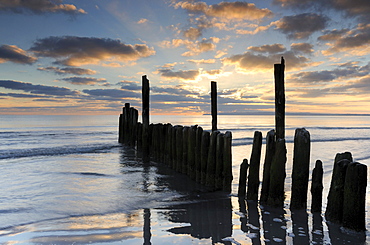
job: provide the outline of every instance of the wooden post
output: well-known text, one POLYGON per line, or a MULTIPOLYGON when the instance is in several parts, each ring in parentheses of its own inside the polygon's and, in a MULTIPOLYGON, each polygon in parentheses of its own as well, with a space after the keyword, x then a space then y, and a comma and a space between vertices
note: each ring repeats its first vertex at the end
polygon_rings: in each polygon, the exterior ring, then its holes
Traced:
POLYGON ((201 150, 201 184, 204 185, 206 184, 207 173, 208 159, 209 150, 210 144, 210 132, 206 131, 203 131, 202 135, 201 150))
POLYGON ((149 85, 149 81, 146 76, 146 75, 142 76, 142 118, 143 128, 142 133, 143 131, 142 140, 143 161, 148 163, 149 159, 149 150, 150 152, 149 146, 150 142, 149 141, 149 103, 149 96, 150 90, 149 85))
POLYGON ((224 150, 224 135, 223 133, 219 133, 217 136, 216 143, 216 159, 215 178, 215 189, 217 190, 221 190, 223 186, 223 170, 224 150))
POLYGON ((209 148, 207 165, 206 176, 206 186, 211 187, 213 188, 215 185, 215 180, 216 160, 216 152, 217 136, 219 133, 219 131, 213 131, 210 138, 210 143, 209 148))
POLYGON ((211 81, 211 105, 212 123, 212 131, 216 131, 217 129, 217 84, 215 81, 211 81))
POLYGON ((130 112, 130 103, 125 103, 125 106, 123 110, 124 123, 124 127, 122 128, 124 129, 123 136, 123 143, 127 144, 129 140, 130 124, 129 126, 130 118, 129 120, 130 112))
POLYGON ((276 148, 275 155, 271 164, 270 177, 270 181, 269 194, 267 202, 268 205, 276 207, 283 207, 285 195, 284 197, 284 185, 286 174, 285 170, 286 160, 286 146, 285 139, 278 138, 276 144, 276 148))
POLYGON ((321 160, 317 160, 315 164, 315 168, 313 169, 312 176, 311 192, 312 196, 311 211, 312 213, 316 212, 321 213, 322 206, 322 202, 323 182, 323 168, 321 160))
POLYGON ((224 135, 224 152, 223 157, 224 161, 223 166, 223 191, 225 191, 229 193, 231 193, 232 189, 231 185, 232 185, 233 176, 232 171, 232 134, 230 131, 226 131, 224 135))
POLYGON ((190 127, 188 135, 188 173, 187 173, 192 180, 195 180, 196 178, 196 173, 195 160, 196 162, 195 155, 196 139, 197 125, 195 125, 190 127))
POLYGON ((258 199, 258 191, 260 182, 259 179, 260 157, 261 158, 262 137, 262 133, 258 131, 255 131, 254 136, 252 151, 250 161, 249 173, 248 178, 247 199, 248 200, 252 200, 257 201, 258 199))
POLYGON ((176 156, 177 154, 176 160, 177 158, 176 167, 176 171, 180 172, 182 171, 183 157, 183 127, 178 125, 177 127, 176 125, 176 156))
POLYGON ((124 117, 123 119, 123 114, 120 114, 119 117, 119 126, 118 139, 118 143, 122 143, 123 141, 123 123, 124 117))
POLYGON ((261 191, 260 200, 261 204, 265 204, 267 202, 269 190, 270 182, 270 173, 271 165, 275 151, 276 142, 275 141, 275 130, 271 130, 267 133, 266 138, 266 151, 264 164, 263 171, 263 179, 261 191))
POLYGON ((247 159, 243 159, 243 161, 241 165, 240 166, 239 182, 238 191, 238 196, 241 197, 245 197, 246 193, 246 189, 247 175, 248 168, 249 166, 248 161, 247 159))
POLYGON ((201 181, 201 164, 202 160, 201 153, 202 141, 203 129, 202 127, 198 127, 196 131, 196 137, 195 156, 195 166, 196 178, 196 182, 200 183, 201 181))
POLYGON ((183 129, 183 139, 182 137, 183 145, 183 151, 182 168, 181 172, 185 174, 188 174, 188 143, 190 127, 188 126, 184 126, 183 129))
POLYGON ((292 179, 291 196, 290 209, 307 209, 307 195, 309 176, 310 154, 310 135, 308 131, 304 128, 299 128, 295 130, 294 145, 293 162, 292 179))
POLYGON ((365 231, 366 229, 365 215, 366 199, 367 173, 367 166, 357 162, 348 164, 345 180, 344 190, 343 217, 343 227, 351 229, 357 231, 365 231))
POLYGON ((335 162, 334 164, 332 176, 331 183, 327 200, 327 207, 325 212, 325 216, 327 220, 332 222, 341 224, 343 220, 343 208, 344 188, 345 178, 348 165, 353 161, 351 153, 346 152, 344 153, 338 153, 335 158, 335 162))
POLYGON ((281 64, 275 64, 274 67, 275 89, 275 118, 276 134, 276 138, 279 139, 284 139, 285 137, 285 99, 284 78, 285 62, 283 56, 281 59, 281 64))

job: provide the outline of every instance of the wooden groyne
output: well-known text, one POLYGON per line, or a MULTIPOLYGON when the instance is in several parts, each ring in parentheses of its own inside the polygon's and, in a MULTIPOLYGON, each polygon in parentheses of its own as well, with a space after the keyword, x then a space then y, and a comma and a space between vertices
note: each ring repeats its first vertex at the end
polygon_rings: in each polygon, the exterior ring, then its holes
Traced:
MULTIPOLYGON (((217 82, 211 81, 211 100, 212 130, 208 131, 197 125, 187 126, 158 123, 150 125, 149 118, 149 81, 146 76, 142 76, 142 123, 138 122, 138 110, 126 103, 119 118, 119 142, 137 149, 142 155, 143 162, 148 162, 152 159, 165 164, 175 170, 188 176, 195 181, 207 187, 211 190, 222 190, 231 194, 232 174, 232 156, 231 152, 232 136, 229 131, 223 133, 217 130, 217 82)), ((259 178, 262 142, 262 132, 255 131, 250 161, 244 159, 240 167, 238 196, 261 204, 280 208, 284 208, 285 196, 284 188, 286 172, 287 153, 285 135, 285 95, 284 80, 285 62, 282 57, 281 64, 274 64, 275 100, 275 129, 268 132, 266 136, 266 152, 263 167, 263 175, 262 184, 259 178), (260 185, 262 190, 259 195, 260 185)), ((325 214, 326 220, 356 231, 362 231, 366 230, 365 219, 367 176, 367 166, 354 161, 350 152, 337 153, 334 162, 332 176, 325 214)), ((307 199, 309 184, 310 157, 311 145, 310 133, 304 128, 298 128, 295 132, 294 139, 293 162, 290 208, 293 212, 307 209, 307 199)), ((311 213, 322 213, 323 173, 323 163, 318 159, 312 172, 311 193, 311 213)))
POLYGON ((142 102, 143 106, 142 119, 142 123, 138 122, 138 110, 126 103, 119 117, 119 142, 135 148, 142 153, 143 162, 147 162, 152 159, 165 164, 177 171, 187 175, 195 181, 207 187, 211 190, 222 190, 229 193, 231 192, 232 174, 232 158, 231 149, 232 135, 230 131, 223 133, 217 130, 217 113, 216 82, 211 82, 212 94, 211 98, 212 110, 212 132, 206 131, 199 125, 185 126, 159 123, 155 124, 149 124, 149 81, 146 76, 142 76, 142 102))

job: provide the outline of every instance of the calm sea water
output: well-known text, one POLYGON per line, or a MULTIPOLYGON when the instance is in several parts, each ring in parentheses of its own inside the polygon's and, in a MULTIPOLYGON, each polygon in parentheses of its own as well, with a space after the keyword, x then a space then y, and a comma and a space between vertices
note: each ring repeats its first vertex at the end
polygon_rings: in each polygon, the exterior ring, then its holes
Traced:
MULTIPOLYGON (((348 234, 341 232, 339 227, 326 223, 322 216, 316 217, 309 212, 291 213, 288 208, 273 210, 249 202, 239 201, 236 197, 239 166, 244 158, 250 159, 254 130, 261 131, 264 135, 274 127, 274 116, 219 116, 219 129, 223 131, 230 130, 233 135, 233 193, 230 197, 217 193, 207 193, 198 185, 158 163, 143 164, 135 151, 117 144, 117 132, 118 116, 20 116, 0 115, 0 244, 84 244, 88 243, 135 244, 209 244, 218 242, 228 244, 257 244, 269 242, 279 244, 347 244, 370 243, 370 235, 348 234)), ((370 166, 370 116, 286 116, 286 135, 288 155, 286 186, 286 205, 289 205, 294 129, 304 127, 311 133, 311 170, 317 158, 324 162, 324 195, 323 206, 325 210, 334 157, 337 152, 351 151, 355 160, 370 166)), ((196 124, 210 130, 210 116, 151 116, 152 123, 166 122, 188 126, 196 124)), ((367 229, 370 230, 370 198, 368 194, 366 219, 367 229)), ((263 162, 265 149, 263 144, 261 166, 263 162)))

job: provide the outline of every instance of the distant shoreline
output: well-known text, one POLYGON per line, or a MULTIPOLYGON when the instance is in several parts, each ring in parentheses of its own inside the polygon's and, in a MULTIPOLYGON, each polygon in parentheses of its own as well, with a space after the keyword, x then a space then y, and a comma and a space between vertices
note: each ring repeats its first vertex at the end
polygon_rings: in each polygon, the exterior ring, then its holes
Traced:
MULTIPOLYGON (((370 114, 352 114, 328 113, 286 113, 286 116, 370 116, 370 114)), ((264 112, 262 113, 253 112, 249 113, 218 113, 218 115, 244 115, 276 115, 272 112, 264 112)), ((212 114, 206 113, 202 115, 210 115, 212 114)))

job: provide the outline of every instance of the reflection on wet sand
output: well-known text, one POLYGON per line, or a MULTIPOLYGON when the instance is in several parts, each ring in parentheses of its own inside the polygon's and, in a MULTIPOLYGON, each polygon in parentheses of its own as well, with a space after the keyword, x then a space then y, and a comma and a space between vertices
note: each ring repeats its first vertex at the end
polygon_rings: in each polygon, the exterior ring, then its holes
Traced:
POLYGON ((167 218, 170 222, 177 223, 185 223, 189 225, 174 227, 168 230, 170 232, 174 234, 187 234, 199 239, 211 238, 212 243, 221 242, 223 238, 232 236, 232 213, 231 198, 226 198, 224 199, 217 199, 188 204, 182 204, 169 207, 167 211, 162 211, 161 214, 167 218))

